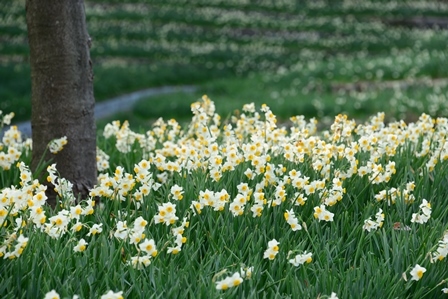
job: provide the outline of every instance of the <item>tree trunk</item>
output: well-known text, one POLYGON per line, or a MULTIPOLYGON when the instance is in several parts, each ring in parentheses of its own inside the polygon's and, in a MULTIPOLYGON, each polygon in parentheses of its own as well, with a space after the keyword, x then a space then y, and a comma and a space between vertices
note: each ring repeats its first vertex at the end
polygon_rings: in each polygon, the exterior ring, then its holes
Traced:
MULTIPOLYGON (((94 115, 93 74, 89 51, 90 47, 90 39, 87 32, 83 0, 26 0, 26 17, 30 50, 30 57, 32 88, 32 117, 31 121, 33 146, 31 168, 35 170, 42 158, 46 161, 52 158, 61 176, 73 183, 75 196, 84 198, 88 196, 88 191, 96 182, 97 177, 96 164, 96 128, 94 115), (46 150, 48 144, 51 140, 67 136, 68 143, 63 150, 55 155, 51 154, 46 150)), ((55 196, 51 196, 48 201, 52 206, 56 205, 55 196)))

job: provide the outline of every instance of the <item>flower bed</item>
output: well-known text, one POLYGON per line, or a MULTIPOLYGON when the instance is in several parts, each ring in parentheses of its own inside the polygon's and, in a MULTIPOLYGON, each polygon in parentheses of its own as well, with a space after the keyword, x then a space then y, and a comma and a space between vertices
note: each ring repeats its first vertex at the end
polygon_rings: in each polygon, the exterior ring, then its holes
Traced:
MULTIPOLYGON (((142 133, 131 132, 127 123, 112 122, 106 126, 98 144, 98 184, 90 191, 91 198, 76 203, 71 192, 71 183, 57 175, 57 165, 48 165, 48 180, 54 184, 60 197, 60 204, 54 212, 46 206, 45 184, 34 179, 28 167, 31 140, 23 141, 19 132, 13 127, 5 133, 0 160, 3 187, 0 193, 0 262, 1 294, 12 297, 41 296, 121 298, 169 298, 176 297, 233 298, 291 297, 296 298, 396 298, 435 298, 448 291, 446 257, 448 250, 446 187, 448 148, 446 141, 448 119, 422 114, 417 122, 408 124, 402 121, 384 124, 384 113, 379 113, 363 124, 358 124, 344 115, 337 115, 328 130, 317 130, 317 120, 294 115, 288 127, 278 126, 274 113, 265 104, 258 111, 252 103, 244 105, 241 112, 224 121, 215 112, 214 103, 204 95, 202 101, 191 104, 193 116, 189 125, 183 128, 174 120, 159 119, 148 132, 142 133)), ((62 139, 52 144, 63 146, 62 139)))

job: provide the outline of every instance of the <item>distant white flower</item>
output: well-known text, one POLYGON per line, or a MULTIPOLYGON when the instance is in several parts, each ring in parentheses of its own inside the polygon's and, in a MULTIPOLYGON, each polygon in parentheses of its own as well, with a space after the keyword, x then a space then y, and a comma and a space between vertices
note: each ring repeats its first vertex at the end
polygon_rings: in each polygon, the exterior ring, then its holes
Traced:
POLYGON ((114 292, 110 290, 105 294, 100 297, 102 299, 123 299, 124 297, 122 295, 123 291, 115 292, 114 292))
POLYGON ((51 292, 46 293, 44 299, 60 299, 60 297, 58 293, 54 290, 49 291, 51 292))
POLYGON ((330 297, 328 298, 331 299, 338 299, 337 294, 333 292, 332 292, 330 297))
POLYGON ((76 252, 81 252, 85 251, 86 248, 88 244, 84 239, 80 239, 77 244, 74 248, 73 250, 76 252))

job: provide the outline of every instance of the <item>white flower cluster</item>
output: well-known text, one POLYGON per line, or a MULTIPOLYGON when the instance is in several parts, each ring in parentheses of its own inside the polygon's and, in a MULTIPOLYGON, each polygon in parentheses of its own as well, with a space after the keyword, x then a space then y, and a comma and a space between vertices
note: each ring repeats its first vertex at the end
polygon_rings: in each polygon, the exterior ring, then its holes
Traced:
POLYGON ((423 199, 422 205, 421 203, 419 207, 420 209, 420 213, 413 213, 412 215, 411 222, 414 223, 424 224, 425 223, 430 219, 432 210, 431 209, 431 204, 425 199, 423 199))
POLYGON ((385 215, 384 214, 382 209, 380 208, 378 212, 376 214, 376 219, 374 220, 370 219, 372 218, 370 217, 364 221, 363 229, 369 231, 367 232, 371 232, 373 230, 377 230, 377 229, 382 227, 383 225, 385 215))
MULTIPOLYGON (((108 292, 100 297, 100 299, 124 299, 123 295, 123 291, 115 292, 114 292, 110 290, 108 292)), ((53 289, 45 294, 44 299, 59 299, 61 298, 59 294, 53 289)), ((72 299, 79 299, 79 296, 77 295, 73 295, 72 299)))
POLYGON ((322 205, 315 207, 314 208, 314 218, 318 219, 320 221, 333 221, 334 213, 332 213, 327 210, 326 211, 326 206, 322 204, 322 205))
POLYGON ((32 147, 32 143, 31 139, 24 140, 23 142, 21 133, 16 126, 12 126, 7 130, 5 131, 2 140, 0 143, 0 166, 3 170, 7 170, 11 169, 11 166, 15 164, 20 158, 24 152, 29 152, 32 147))
MULTIPOLYGON (((224 189, 218 192, 214 192, 210 190, 206 189, 205 191, 199 191, 198 201, 193 200, 190 207, 194 214, 200 214, 203 208, 207 206, 212 207, 214 211, 223 211, 226 203, 229 202, 230 196, 226 190, 224 189)), ((232 209, 235 211, 235 208, 232 209)))
MULTIPOLYGON (((239 271, 234 273, 234 274, 216 282, 216 289, 224 291, 232 287, 236 287, 242 283, 244 279, 250 279, 252 275, 253 269, 253 267, 247 267, 243 268, 243 266, 239 271)), ((218 273, 218 275, 220 274, 222 273, 218 273)), ((225 272, 227 271, 222 271, 225 272)))
POLYGON ((390 188, 386 190, 382 190, 373 197, 378 201, 378 202, 387 200, 387 202, 389 206, 395 204, 397 200, 403 198, 404 202, 408 204, 412 204, 415 200, 415 196, 411 193, 413 192, 415 187, 415 183, 413 181, 407 183, 405 188, 402 188, 402 187, 398 189, 394 187, 390 188))
POLYGON ((187 238, 183 236, 185 228, 189 227, 189 222, 187 217, 184 217, 182 222, 181 225, 171 230, 174 237, 174 241, 175 245, 174 247, 172 246, 167 248, 167 253, 170 253, 175 254, 179 253, 182 249, 183 244, 187 242, 187 238))
POLYGON ((145 233, 145 229, 148 223, 142 216, 138 216, 134 221, 131 228, 128 228, 126 221, 119 220, 117 223, 115 232, 114 233, 114 237, 128 242, 129 244, 133 244, 138 250, 137 255, 131 257, 127 264, 134 266, 134 268, 141 269, 150 265, 151 261, 151 258, 157 256, 158 253, 154 239, 147 239, 145 233))
POLYGON ((7 114, 3 114, 3 112, 4 111, 0 110, 0 127, 3 127, 5 125, 10 125, 12 119, 15 115, 14 112, 11 112, 7 114))
POLYGON ((311 263, 312 261, 312 253, 308 253, 307 251, 304 251, 304 253, 296 255, 293 259, 289 259, 288 262, 297 267, 305 263, 311 263))
POLYGON ((287 222, 290 226, 292 231, 302 230, 302 226, 298 223, 298 220, 294 213, 295 212, 291 209, 284 213, 284 217, 287 222))
POLYGON ((437 261, 441 261, 447 257, 448 253, 448 232, 447 230, 444 234, 443 238, 439 242, 438 246, 436 250, 432 255, 432 259, 431 260, 432 262, 437 261))
POLYGON ((277 245, 281 244, 275 239, 272 240, 268 242, 268 247, 265 251, 263 257, 264 258, 266 258, 270 260, 273 260, 278 253, 279 251, 279 246, 277 245))

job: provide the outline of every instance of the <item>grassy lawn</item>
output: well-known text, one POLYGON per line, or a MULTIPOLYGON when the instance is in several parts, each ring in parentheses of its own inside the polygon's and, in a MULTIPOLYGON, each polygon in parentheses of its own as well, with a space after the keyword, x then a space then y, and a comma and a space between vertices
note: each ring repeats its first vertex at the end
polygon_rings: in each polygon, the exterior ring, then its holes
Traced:
MULTIPOLYGON (((100 101, 125 93, 154 86, 184 84, 195 84, 217 102, 225 101, 221 112, 229 114, 240 105, 227 103, 226 94, 235 102, 240 99, 267 103, 282 117, 284 110, 308 116, 331 116, 339 111, 345 111, 354 117, 367 115, 397 102, 404 103, 398 112, 393 111, 391 118, 436 111, 446 116, 445 106, 428 108, 435 97, 445 97, 447 85, 434 87, 433 81, 447 78, 447 31, 443 26, 448 13, 447 4, 437 1, 363 1, 363 3, 331 1, 305 1, 300 4, 284 3, 233 1, 226 3, 219 1, 189 1, 188 5, 181 1, 86 1, 87 23, 93 42, 91 53, 94 63, 96 100, 100 101), (355 90, 343 85, 360 81, 370 86, 367 90, 355 90), (428 19, 428 26, 410 22, 417 16, 428 19), (431 26, 435 20, 441 24, 442 30, 431 26), (397 20, 409 25, 405 26, 392 25, 397 20), (407 81, 392 88, 395 81, 407 81)), ((17 121, 30 118, 30 84, 24 13, 24 0, 1 4, 0 49, 0 84, 1 109, 6 112, 15 111, 17 121)), ((164 107, 135 116, 136 119, 147 116, 173 114, 164 107)), ((197 100, 202 93, 192 99, 197 100)))

